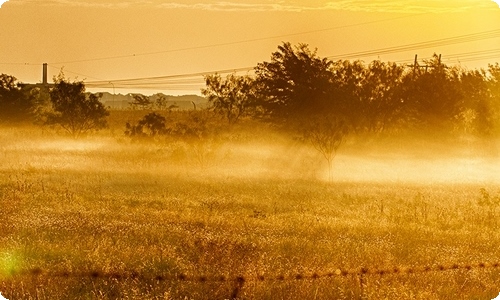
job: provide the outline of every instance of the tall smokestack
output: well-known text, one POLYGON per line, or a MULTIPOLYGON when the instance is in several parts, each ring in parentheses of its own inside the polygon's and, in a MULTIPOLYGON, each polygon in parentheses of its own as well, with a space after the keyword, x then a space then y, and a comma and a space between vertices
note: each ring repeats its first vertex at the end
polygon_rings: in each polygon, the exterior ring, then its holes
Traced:
POLYGON ((43 63, 43 74, 42 83, 43 85, 47 85, 48 81, 47 83, 47 63, 43 63))

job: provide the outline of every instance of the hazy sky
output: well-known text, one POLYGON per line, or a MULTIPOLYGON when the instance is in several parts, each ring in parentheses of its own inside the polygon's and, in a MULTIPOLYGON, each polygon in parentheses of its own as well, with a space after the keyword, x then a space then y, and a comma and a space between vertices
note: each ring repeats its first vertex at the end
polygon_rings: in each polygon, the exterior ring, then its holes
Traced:
MULTIPOLYGON (((252 67, 259 62, 269 60, 271 54, 282 41, 303 42, 318 50, 319 55, 339 59, 344 55, 437 40, 440 45, 433 47, 414 47, 408 51, 385 53, 378 51, 369 56, 351 55, 349 59, 359 58, 367 62, 378 58, 384 61, 412 61, 416 53, 421 58, 428 58, 435 52, 442 55, 444 62, 451 65, 459 63, 470 68, 485 67, 489 63, 500 62, 500 8, 495 2, 488 0, 470 0, 388 1, 380 0, 247 0, 217 1, 183 0, 166 1, 158 0, 10 0, 0 7, 0 72, 16 76, 21 82, 41 82, 42 63, 49 63, 49 79, 63 67, 67 76, 88 82, 185 74, 252 67), (465 42, 463 37, 454 45, 447 39, 471 34, 465 42), (494 30, 498 31, 482 35, 476 34, 494 30), (480 56, 487 56, 485 60, 476 60, 480 56)), ((201 76, 191 78, 157 79, 158 85, 148 93, 159 91, 172 94, 184 93, 184 89, 198 90, 201 76), (184 87, 193 84, 191 88, 184 87)), ((133 90, 116 89, 116 92, 126 93, 133 90)), ((134 90, 141 89, 141 82, 134 90)), ((115 86, 123 86, 116 81, 115 86)))

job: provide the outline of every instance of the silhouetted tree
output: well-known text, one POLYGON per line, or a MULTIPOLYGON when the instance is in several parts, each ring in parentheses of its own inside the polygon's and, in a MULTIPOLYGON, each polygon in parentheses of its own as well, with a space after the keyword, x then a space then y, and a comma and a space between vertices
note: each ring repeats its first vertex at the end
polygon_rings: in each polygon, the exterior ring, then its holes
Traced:
POLYGON ((168 103, 167 99, 164 95, 158 94, 158 95, 155 101, 154 102, 156 108, 160 110, 166 110, 168 107, 168 103))
POLYGON ((166 124, 166 118, 158 114, 153 112, 146 115, 136 124, 130 124, 130 122, 126 122, 126 129, 125 134, 135 140, 147 138, 155 138, 156 136, 163 135, 167 133, 166 124))
POLYGON ((365 112, 368 110, 367 103, 364 103, 364 98, 369 98, 363 94, 368 92, 363 90, 365 84, 368 71, 361 60, 356 61, 340 60, 332 63, 332 83, 333 81, 332 97, 336 100, 331 103, 334 107, 334 110, 337 114, 345 117, 349 124, 354 130, 359 131, 365 127, 366 119, 365 112))
POLYGON ((366 67, 362 61, 355 61, 339 60, 333 64, 332 70, 334 103, 336 109, 348 122, 352 129, 358 132, 364 131, 381 132, 391 125, 395 125, 401 117, 402 111, 404 106, 401 100, 402 82, 404 71, 404 67, 393 63, 385 63, 378 60, 372 62, 366 67))
POLYGON ((0 74, 0 122, 4 121, 13 122, 25 121, 32 118, 32 114, 34 97, 29 90, 23 90, 19 88, 16 82, 18 80, 14 77, 6 74, 0 74))
POLYGON ((210 105, 210 108, 216 113, 223 116, 228 122, 231 125, 237 122, 239 118, 245 114, 249 108, 255 101, 255 97, 254 80, 248 76, 236 76, 234 73, 229 75, 223 80, 219 74, 205 76, 206 88, 202 89, 202 93, 207 99, 210 105))
POLYGON ((51 111, 47 113, 46 125, 59 125, 75 138, 79 137, 91 131, 95 131, 105 128, 107 124, 106 118, 109 114, 106 108, 99 100, 102 94, 98 95, 91 94, 87 97, 85 91, 85 86, 83 82, 70 82, 65 80, 62 74, 55 79, 55 86, 50 92, 50 99, 52 107, 51 111))
POLYGON ((326 115, 320 118, 311 119, 308 123, 303 124, 303 136, 305 140, 310 142, 317 151, 324 157, 328 164, 328 168, 329 180, 332 181, 332 169, 335 156, 338 149, 344 141, 349 132, 348 126, 344 120, 336 116, 330 115, 326 115))
POLYGON ((490 64, 488 67, 488 73, 489 75, 487 80, 488 88, 491 94, 491 113, 494 124, 493 125, 497 131, 497 133, 500 132, 500 63, 490 64))
POLYGON ((134 109, 137 108, 141 109, 142 110, 146 110, 151 108, 153 104, 149 97, 141 94, 135 94, 133 95, 134 101, 132 102, 130 102, 130 104, 134 109))
POLYGON ((287 122, 294 121, 296 117, 300 116, 313 115, 316 113, 322 112, 326 109, 331 109, 329 99, 331 73, 330 69, 332 62, 325 58, 321 58, 317 56, 316 51, 311 51, 306 44, 300 44, 294 48, 289 42, 279 46, 277 51, 272 54, 270 62, 263 62, 258 64, 255 69, 258 93, 263 109, 272 120, 279 122, 287 122))
POLYGON ((460 80, 458 88, 461 100, 460 105, 459 112, 456 117, 458 123, 457 125, 466 133, 472 133, 485 135, 491 133, 493 126, 493 110, 492 95, 489 89, 487 80, 486 71, 482 70, 460 70, 459 72, 460 80))
POLYGON ((401 116, 403 105, 401 101, 401 85, 404 72, 404 67, 393 63, 386 63, 376 60, 369 64, 362 87, 361 97, 362 111, 365 117, 366 123, 366 127, 369 131, 380 132, 388 127, 397 123, 401 116))
POLYGON ((425 62, 427 66, 426 68, 420 68, 406 74, 403 79, 403 88, 404 88, 402 100, 405 105, 405 112, 409 119, 413 119, 419 126, 423 125, 429 127, 443 127, 450 124, 454 118, 460 111, 459 102, 460 102, 459 85, 459 76, 454 70, 441 63, 436 54, 433 58, 425 62))

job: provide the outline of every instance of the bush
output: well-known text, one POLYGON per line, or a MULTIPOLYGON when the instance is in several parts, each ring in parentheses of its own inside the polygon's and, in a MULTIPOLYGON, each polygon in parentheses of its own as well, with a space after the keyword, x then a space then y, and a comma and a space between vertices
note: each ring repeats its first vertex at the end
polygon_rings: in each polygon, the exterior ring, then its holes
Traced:
POLYGON ((130 136, 133 140, 142 139, 153 139, 159 135, 163 135, 167 133, 166 124, 166 118, 158 114, 153 112, 146 115, 134 125, 129 122, 126 123, 126 128, 125 135, 130 136))

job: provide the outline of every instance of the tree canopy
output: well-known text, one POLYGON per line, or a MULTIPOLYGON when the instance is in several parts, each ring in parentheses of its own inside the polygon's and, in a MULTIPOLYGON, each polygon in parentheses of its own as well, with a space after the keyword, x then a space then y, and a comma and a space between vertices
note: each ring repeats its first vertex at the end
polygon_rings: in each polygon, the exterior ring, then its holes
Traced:
POLYGON ((453 130, 468 127, 467 132, 478 134, 500 133, 499 64, 490 65, 488 70, 467 70, 459 66, 449 67, 442 62, 440 56, 435 55, 421 66, 417 64, 412 66, 376 60, 366 65, 363 61, 338 60, 334 62, 326 58, 321 58, 305 44, 293 46, 289 43, 283 43, 271 56, 270 61, 259 63, 255 68, 255 91, 257 102, 271 122, 287 125, 302 124, 302 119, 321 118, 325 116, 336 116, 345 120, 349 127, 356 132, 380 132, 391 129, 414 128, 437 128, 453 130))
POLYGON ((53 125, 59 125, 75 138, 80 137, 91 131, 99 130, 105 128, 107 125, 106 117, 110 114, 99 100, 100 95, 89 94, 88 97, 85 92, 85 86, 83 82, 70 82, 65 80, 63 76, 59 76, 55 81, 55 86, 50 92, 50 97, 52 108, 47 114, 47 119, 46 124, 53 125))
POLYGON ((261 104, 265 112, 273 119, 280 122, 286 122, 292 119, 303 116, 307 114, 314 114, 323 111, 329 104, 329 94, 331 86, 331 73, 330 69, 332 62, 325 58, 321 58, 317 56, 316 51, 311 51, 306 44, 300 44, 294 47, 289 43, 284 43, 278 47, 278 51, 272 53, 271 61, 259 63, 255 68, 256 77, 257 93, 260 98, 261 104))
POLYGON ((244 115, 254 103, 256 99, 254 85, 254 80, 248 76, 236 76, 234 73, 229 75, 223 80, 219 74, 205 76, 206 88, 202 89, 202 93, 207 99, 212 110, 226 119, 230 125, 236 123, 240 117, 244 115))
POLYGON ((0 122, 18 122, 28 120, 31 118, 34 99, 33 94, 26 90, 21 89, 17 84, 17 79, 13 76, 5 74, 0 74, 0 122))

